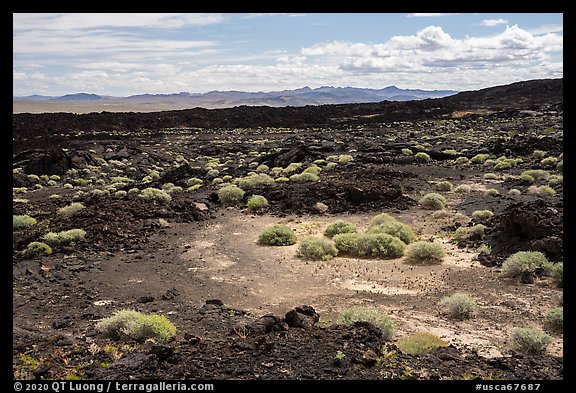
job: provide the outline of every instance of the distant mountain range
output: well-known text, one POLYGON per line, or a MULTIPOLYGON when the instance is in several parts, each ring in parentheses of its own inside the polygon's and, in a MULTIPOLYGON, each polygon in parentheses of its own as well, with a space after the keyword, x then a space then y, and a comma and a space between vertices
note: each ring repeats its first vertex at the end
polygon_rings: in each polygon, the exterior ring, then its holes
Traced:
POLYGON ((13 101, 100 101, 112 104, 116 102, 129 102, 133 104, 167 104, 190 107, 219 108, 233 107, 242 105, 253 106, 267 106, 276 107, 332 104, 371 103, 383 101, 404 101, 421 100, 431 98, 440 98, 456 94, 458 91, 446 90, 401 89, 395 86, 390 86, 380 89, 323 86, 313 89, 307 86, 300 89, 266 92, 222 91, 212 91, 204 93, 193 93, 183 92, 171 94, 146 94, 123 97, 103 96, 86 93, 68 94, 60 97, 35 95, 23 97, 13 97, 13 101))

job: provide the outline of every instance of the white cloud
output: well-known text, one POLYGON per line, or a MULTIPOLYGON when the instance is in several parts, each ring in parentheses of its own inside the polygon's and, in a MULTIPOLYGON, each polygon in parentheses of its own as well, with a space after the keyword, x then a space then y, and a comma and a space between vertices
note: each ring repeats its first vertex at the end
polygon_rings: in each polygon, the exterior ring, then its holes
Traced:
POLYGON ((480 25, 490 27, 492 27, 509 23, 509 21, 505 19, 501 18, 497 19, 486 19, 481 22, 480 25))

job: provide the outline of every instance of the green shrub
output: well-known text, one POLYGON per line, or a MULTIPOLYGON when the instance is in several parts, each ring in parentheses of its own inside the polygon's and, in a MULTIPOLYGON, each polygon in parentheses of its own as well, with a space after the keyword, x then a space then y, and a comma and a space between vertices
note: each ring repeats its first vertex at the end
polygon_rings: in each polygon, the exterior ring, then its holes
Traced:
POLYGON ((114 339, 131 339, 139 341, 143 341, 147 339, 153 339, 165 344, 170 341, 175 337, 177 329, 164 315, 152 314, 146 314, 133 310, 125 309, 117 311, 111 316, 100 320, 96 325, 97 330, 114 339))
POLYGON ((281 224, 277 224, 269 227, 265 229, 259 234, 258 241, 259 244, 279 246, 284 246, 291 245, 296 243, 296 236, 293 230, 286 226, 281 224))
POLYGON ((241 204, 242 202, 245 191, 241 188, 237 186, 232 184, 233 185, 227 185, 220 188, 217 192, 219 198, 221 203, 225 206, 229 206, 241 204))
POLYGON ((17 230, 27 228, 32 226, 36 224, 37 220, 34 218, 27 215, 13 215, 13 230, 17 230))
POLYGON ((458 227, 454 233, 454 239, 458 242, 462 242, 468 240, 476 240, 480 239, 484 237, 485 231, 485 225, 481 224, 477 224, 470 227, 458 227))
POLYGON ((543 264, 543 266, 547 272, 556 282, 559 286, 563 286, 563 262, 555 262, 557 263, 553 263, 543 264))
POLYGON ((442 209, 446 207, 446 199, 441 195, 437 193, 428 193, 421 198, 418 202, 425 208, 431 210, 438 210, 442 209))
POLYGON ((486 222, 487 221, 494 216, 494 213, 490 210, 477 210, 472 213, 472 217, 478 221, 482 222, 486 222))
POLYGON ((558 159, 554 157, 546 157, 540 161, 540 163, 543 167, 547 167, 552 168, 550 167, 555 167, 558 161, 558 159))
POLYGON ((435 182, 434 184, 434 188, 438 191, 451 191, 453 188, 453 184, 449 181, 445 180, 443 181, 435 182))
POLYGON ((433 242, 423 241, 418 241, 411 244, 406 252, 407 260, 412 263, 417 263, 432 264, 441 263, 445 257, 446 253, 443 247, 439 244, 433 242))
POLYGON ((516 196, 521 194, 520 190, 516 189, 511 189, 508 191, 508 195, 512 196, 516 196))
POLYGON ((26 248, 20 252, 26 258, 30 258, 37 257, 45 255, 50 255, 52 252, 52 248, 47 244, 43 242, 39 242, 35 241, 28 244, 26 248))
POLYGON ((464 165, 469 163, 471 161, 466 157, 458 157, 455 161, 456 164, 459 165, 464 165))
POLYGON ((548 311, 545 316, 545 320, 546 322, 552 329, 561 331, 563 328, 563 307, 557 307, 548 311))
POLYGON ((377 258, 397 258, 403 256, 406 246, 406 244, 396 237, 385 233, 368 233, 359 235, 356 240, 354 253, 352 254, 360 257, 377 258))
POLYGON ((430 158, 429 154, 428 154, 424 152, 419 152, 414 155, 414 157, 415 159, 420 162, 429 162, 431 158, 430 158))
POLYGON ((532 154, 533 157, 537 159, 541 159, 545 157, 546 153, 545 151, 539 150, 534 150, 532 154))
POLYGON ((470 193, 471 191, 471 186, 466 184, 462 184, 464 185, 460 185, 455 188, 454 191, 458 193, 470 193))
POLYGON ((498 190, 494 188, 492 188, 484 190, 484 195, 488 196, 492 196, 499 195, 499 191, 498 190))
POLYGON ((322 170, 322 168, 321 168, 316 165, 312 165, 308 167, 301 173, 312 173, 318 176, 322 170))
POLYGON ((166 205, 171 202, 172 198, 166 190, 150 187, 142 190, 138 195, 143 201, 151 203, 156 203, 166 205))
POLYGON ((353 157, 350 155, 343 154, 338 156, 338 164, 344 165, 349 163, 352 159, 353 161, 353 157))
POLYGON ((548 261, 546 257, 542 252, 534 251, 519 251, 506 258, 502 265, 502 274, 506 277, 516 277, 521 275, 524 273, 529 273, 533 272, 538 268, 543 267, 548 261))
POLYGON ((340 220, 328 225, 325 231, 325 235, 332 238, 334 236, 338 234, 347 233, 357 233, 357 227, 353 224, 347 221, 343 220, 340 220))
POLYGON ((320 180, 319 176, 313 173, 309 172, 302 172, 304 173, 291 175, 289 178, 290 181, 301 183, 308 182, 314 182, 320 180))
POLYGON ((265 173, 253 173, 244 177, 238 178, 233 180, 232 184, 236 185, 244 190, 248 190, 256 187, 263 186, 270 186, 275 184, 274 178, 269 175, 265 173))
POLYGON ((85 239, 86 232, 82 229, 71 229, 67 230, 55 233, 56 232, 50 232, 43 236, 43 240, 50 245, 68 245, 77 241, 85 239))
POLYGON ((268 201, 264 196, 258 195, 253 195, 248 199, 247 204, 248 210, 255 212, 260 210, 268 206, 268 201))
POLYGON ((339 254, 343 254, 354 255, 356 251, 357 247, 357 241, 361 234, 355 233, 342 233, 333 236, 333 240, 335 245, 339 252, 339 254))
POLYGON ((518 327, 511 330, 512 344, 514 349, 525 354, 540 354, 544 353, 547 347, 553 340, 552 336, 549 335, 541 330, 529 328, 520 328, 518 327))
POLYGON ((393 222, 397 221, 395 218, 390 215, 386 213, 381 213, 371 218, 370 222, 369 223, 369 227, 371 227, 379 225, 388 222, 393 222))
POLYGON ((481 164, 485 162, 489 157, 489 154, 485 154, 481 153, 482 154, 477 154, 470 159, 470 162, 477 164, 481 164))
POLYGON ((413 151, 412 150, 407 148, 403 148, 401 151, 403 155, 407 156, 411 156, 413 155, 413 151))
POLYGON ((382 339, 388 340, 392 338, 395 330, 395 324, 391 318, 377 309, 373 308, 358 306, 352 306, 341 311, 337 319, 337 323, 346 324, 353 324, 356 322, 368 322, 378 327, 382 332, 382 339))
POLYGON ((427 332, 418 332, 399 339, 396 344, 400 350, 411 355, 422 355, 427 354, 439 347, 447 347, 449 344, 435 335, 427 332))
POLYGON ((61 208, 57 211, 59 215, 69 218, 73 216, 80 211, 86 207, 81 203, 79 202, 74 202, 69 205, 61 208))
POLYGON ((298 250, 300 256, 306 259, 317 260, 327 260, 332 258, 338 254, 338 251, 333 241, 329 239, 322 237, 307 236, 301 240, 299 245, 298 250))
POLYGON ((485 173, 483 176, 484 179, 489 180, 494 180, 498 179, 498 175, 494 173, 485 173))
POLYGON ((415 235, 412 229, 409 225, 402 223, 398 221, 390 221, 374 226, 372 226, 368 229, 368 233, 386 233, 396 237, 403 241, 406 244, 413 242, 415 238, 415 235))
POLYGON ((530 169, 523 171, 520 175, 521 177, 526 175, 531 177, 535 180, 548 180, 550 176, 550 174, 548 171, 540 169, 530 169))
POLYGON ((445 297, 440 300, 439 305, 444 308, 445 312, 451 317, 463 319, 471 317, 477 309, 477 304, 474 298, 469 295, 465 293, 456 293, 452 295, 445 297))

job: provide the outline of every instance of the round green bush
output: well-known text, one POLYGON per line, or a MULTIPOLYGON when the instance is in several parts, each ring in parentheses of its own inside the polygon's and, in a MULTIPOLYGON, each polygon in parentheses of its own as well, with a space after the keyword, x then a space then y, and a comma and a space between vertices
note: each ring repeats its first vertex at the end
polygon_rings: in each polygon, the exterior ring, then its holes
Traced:
POLYGON ((439 244, 433 242, 423 241, 418 241, 411 244, 408 249, 406 253, 407 259, 409 262, 416 263, 433 264, 442 262, 446 254, 444 248, 439 244))
POLYGON ((52 252, 52 248, 47 244, 43 242, 30 242, 24 250, 20 251, 25 258, 32 258, 41 256, 46 255, 50 255, 52 252))
POLYGON ((36 219, 27 215, 13 215, 13 230, 17 230, 27 228, 36 224, 37 223, 36 219))
POLYGON ((400 350, 411 355, 422 355, 427 354, 439 347, 447 347, 449 344, 432 333, 426 332, 418 332, 407 336, 403 337, 398 340, 396 344, 400 350))
POLYGON ((337 323, 346 324, 353 324, 356 322, 367 322, 372 324, 379 328, 382 332, 382 337, 385 341, 391 339, 394 334, 395 328, 394 321, 387 315, 377 309, 368 307, 358 306, 352 306, 341 311, 337 319, 337 323))
POLYGON ((333 240, 337 249, 339 250, 339 254, 343 254, 354 255, 357 247, 357 241, 361 234, 355 233, 342 233, 333 236, 333 240))
POLYGON ((317 260, 327 260, 332 258, 338 254, 338 250, 332 240, 323 237, 321 238, 319 237, 309 236, 304 238, 303 238, 299 245, 298 250, 300 256, 306 259, 317 260))
POLYGON ((397 221, 394 217, 386 213, 381 213, 371 218, 370 222, 369 223, 369 227, 377 226, 378 225, 389 222, 393 222, 397 221))
POLYGON ((255 212, 260 210, 268 206, 268 201, 264 196, 258 195, 253 195, 248 199, 247 204, 247 206, 249 210, 255 212))
POLYGON ((426 162, 430 161, 431 158, 430 158, 429 154, 428 154, 424 152, 419 152, 414 155, 414 157, 415 159, 420 162, 426 162))
POLYGON ((511 332, 512 342, 513 348, 518 351, 527 354, 540 354, 544 353, 548 345, 553 341, 553 337, 540 330, 531 328, 513 328, 511 332))
POLYGON ((220 202, 225 206, 239 205, 242 202, 245 191, 241 188, 235 185, 227 185, 220 188, 217 192, 218 198, 219 196, 220 202))
POLYGON ((385 233, 367 233, 359 235, 356 241, 356 247, 353 253, 357 256, 361 257, 376 258, 397 258, 403 256, 406 246, 406 244, 396 237, 385 233))
POLYGON ((369 228, 367 233, 386 233, 396 237, 403 241, 406 244, 413 242, 415 238, 415 235, 412 229, 409 225, 402 223, 398 221, 389 221, 369 228))
POLYGON ((445 297, 440 300, 439 305, 444 308, 445 312, 451 317, 463 319, 471 317, 477 309, 477 303, 473 297, 465 293, 455 293, 455 294, 445 297))
POLYGON ((435 183, 434 186, 436 190, 441 191, 450 191, 453 189, 453 185, 450 181, 446 180, 442 181, 440 181, 435 183))
POLYGON ((428 193, 421 198, 418 202, 425 208, 431 210, 438 210, 442 209, 446 207, 446 199, 441 194, 435 193, 428 193))
POLYGON ((562 330, 563 328, 563 307, 557 307, 550 310, 546 313, 545 318, 546 323, 552 327, 554 329, 558 330, 562 330))
POLYGON ((353 224, 347 221, 343 220, 339 220, 327 226, 325 230, 325 236, 332 237, 338 234, 347 233, 357 233, 357 227, 353 224))
POLYGON ((534 272, 538 268, 545 266, 548 261, 546 256, 542 252, 534 251, 519 251, 506 258, 502 265, 502 272, 505 277, 516 277, 526 273, 534 272))
POLYGON ((150 187, 142 190, 138 196, 145 202, 155 203, 167 205, 171 202, 172 198, 165 190, 150 187))
POLYGON ((267 228, 259 234, 258 241, 259 244, 279 246, 283 246, 292 245, 296 243, 296 236, 293 230, 286 226, 280 224, 276 224, 271 226, 267 228))

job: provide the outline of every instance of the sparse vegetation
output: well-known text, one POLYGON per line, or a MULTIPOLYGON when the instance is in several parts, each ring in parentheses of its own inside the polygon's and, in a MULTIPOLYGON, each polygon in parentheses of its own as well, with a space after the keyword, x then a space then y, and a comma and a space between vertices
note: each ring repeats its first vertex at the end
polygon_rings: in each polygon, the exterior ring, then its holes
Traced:
POLYGON ((427 354, 439 347, 443 347, 448 346, 448 343, 431 333, 427 332, 418 332, 401 338, 397 341, 397 345, 400 350, 411 355, 422 355, 427 354))
POLYGON ((357 227, 353 224, 347 221, 343 220, 339 220, 327 226, 324 233, 327 236, 332 238, 333 236, 344 233, 355 233, 358 231, 357 227))
POLYGON ((248 199, 247 204, 248 209, 252 212, 256 212, 260 211, 265 208, 268 204, 268 200, 263 196, 259 195, 253 195, 248 199))
POLYGON ((169 193, 164 190, 151 187, 142 190, 138 195, 143 201, 151 203, 155 203, 163 205, 167 205, 171 202, 172 198, 169 193))
POLYGON ((553 330, 558 331, 563 331, 563 307, 557 307, 548 311, 545 316, 545 321, 548 326, 553 330))
POLYGON ((538 329, 517 327, 512 329, 511 334, 513 348, 522 353, 532 355, 536 355, 544 353, 548 345, 553 341, 553 337, 538 329))
POLYGON ((277 224, 269 227, 264 230, 260 234, 258 238, 258 243, 263 245, 284 246, 295 244, 297 239, 295 234, 293 230, 286 226, 281 224, 277 224))
POLYGON ((393 321, 390 317, 379 310, 374 308, 359 306, 352 306, 341 311, 337 319, 337 322, 343 324, 352 324, 356 322, 367 322, 372 324, 379 328, 382 332, 382 339, 388 340, 393 337, 395 330, 395 325, 393 321))
POLYGON ((502 265, 502 274, 507 277, 516 277, 521 275, 524 273, 530 273, 543 266, 548 262, 547 258, 542 252, 534 251, 519 251, 506 258, 502 265))
POLYGON ((445 197, 440 194, 436 193, 428 193, 421 198, 418 202, 425 208, 431 210, 438 210, 442 209, 446 207, 446 201, 445 197))
POLYGON ((485 222, 491 219, 494 215, 494 213, 490 210, 477 210, 472 213, 472 217, 476 220, 480 222, 485 222))
POLYGON ((27 215, 13 215, 13 230, 18 230, 30 227, 36 225, 37 221, 36 219, 27 215))
POLYGON ((415 238, 415 234, 410 226, 395 220, 393 221, 385 222, 375 226, 371 226, 368 230, 368 233, 386 233, 396 237, 403 241, 406 244, 413 242, 415 238))
POLYGON ((300 256, 306 259, 317 260, 327 260, 332 258, 338 254, 338 250, 335 245, 333 241, 327 238, 323 237, 307 236, 302 239, 299 245, 298 250, 300 256))
POLYGON ((84 239, 86 232, 82 229, 76 228, 55 233, 56 232, 50 232, 44 235, 43 240, 48 244, 53 246, 58 245, 68 245, 73 243, 84 239))
POLYGON ((73 216, 80 211, 84 209, 85 209, 85 207, 82 203, 78 202, 74 202, 69 205, 61 208, 57 211, 59 215, 69 218, 73 216))
POLYGON ((20 253, 26 258, 31 258, 48 255, 52 254, 52 248, 47 244, 43 242, 39 242, 35 241, 28 244, 25 249, 20 253))
POLYGON ((412 263, 427 264, 434 264, 441 263, 445 257, 446 253, 443 247, 439 244, 434 242, 422 241, 418 241, 411 244, 406 252, 407 261, 412 263))
POLYGON ((155 314, 147 314, 128 309, 122 309, 115 312, 112 316, 102 319, 96 324, 96 328, 105 335, 115 339, 124 339, 142 341, 149 339, 153 339, 159 342, 164 343, 169 342, 175 337, 177 329, 169 320, 166 316, 155 314))
POLYGON ((439 303, 439 304, 444 310, 448 315, 454 318, 464 319, 469 318, 476 312, 478 307, 475 299, 470 295, 466 293, 453 293, 455 294, 442 298, 439 303))
POLYGON ((238 205, 242 203, 245 192, 243 189, 233 184, 227 185, 220 188, 217 192, 219 198, 221 203, 225 206, 229 206, 238 205))

